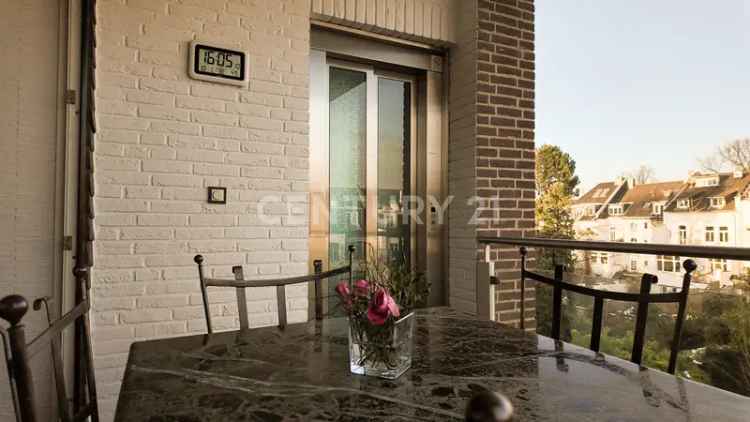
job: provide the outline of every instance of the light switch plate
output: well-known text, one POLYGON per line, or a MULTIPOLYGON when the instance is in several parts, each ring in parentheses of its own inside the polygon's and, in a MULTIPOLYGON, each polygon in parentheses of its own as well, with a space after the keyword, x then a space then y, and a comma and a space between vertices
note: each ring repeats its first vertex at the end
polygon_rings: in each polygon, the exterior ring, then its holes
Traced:
POLYGON ((208 187, 208 203, 219 204, 226 204, 226 195, 227 191, 225 187, 208 187))

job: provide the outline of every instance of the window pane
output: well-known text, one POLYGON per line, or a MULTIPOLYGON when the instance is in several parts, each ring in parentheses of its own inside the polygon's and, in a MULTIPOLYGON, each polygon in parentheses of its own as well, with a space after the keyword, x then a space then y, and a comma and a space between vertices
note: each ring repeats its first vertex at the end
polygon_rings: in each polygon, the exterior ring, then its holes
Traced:
POLYGON ((330 71, 329 99, 330 185, 330 232, 329 255, 331 269, 345 264, 347 259, 347 245, 356 244, 359 254, 363 248, 359 247, 365 238, 366 148, 366 106, 367 98, 366 73, 332 67, 330 71))
POLYGON ((411 85, 407 82, 381 78, 378 82, 378 240, 379 257, 388 261, 399 260, 408 264, 410 239, 409 219, 404 214, 408 205, 404 199, 410 192, 410 164, 409 160, 411 136, 411 85))

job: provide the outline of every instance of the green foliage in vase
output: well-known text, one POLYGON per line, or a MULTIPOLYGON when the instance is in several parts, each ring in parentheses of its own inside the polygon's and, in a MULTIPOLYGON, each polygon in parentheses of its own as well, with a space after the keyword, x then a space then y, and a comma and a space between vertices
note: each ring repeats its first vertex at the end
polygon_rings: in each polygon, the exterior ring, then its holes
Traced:
POLYGON ((373 248, 369 248, 366 258, 362 264, 362 273, 368 282, 385 289, 397 303, 405 315, 417 308, 426 306, 431 286, 424 274, 413 270, 410 266, 405 256, 396 257, 386 260, 377 256, 373 248))
POLYGON ((357 343, 361 353, 358 365, 373 364, 393 368, 398 365, 398 350, 403 346, 395 335, 396 326, 400 323, 400 318, 405 317, 419 306, 424 306, 429 295, 430 285, 423 275, 410 269, 406 258, 387 261, 378 258, 371 247, 362 265, 361 272, 365 278, 354 282, 353 286, 348 286, 346 282, 341 283, 335 288, 341 299, 341 303, 349 319, 352 340, 357 343))

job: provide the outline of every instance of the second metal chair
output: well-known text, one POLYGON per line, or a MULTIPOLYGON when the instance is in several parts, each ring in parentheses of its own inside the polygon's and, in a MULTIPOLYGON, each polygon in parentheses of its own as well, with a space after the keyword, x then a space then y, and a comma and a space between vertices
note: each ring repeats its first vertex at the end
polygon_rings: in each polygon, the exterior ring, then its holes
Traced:
POLYGON ((315 272, 309 275, 285 278, 252 280, 245 281, 242 266, 236 266, 232 268, 235 279, 222 279, 205 277, 203 264, 205 260, 202 255, 195 255, 194 262, 198 265, 198 269, 205 316, 208 332, 212 334, 213 330, 208 298, 208 287, 220 287, 235 288, 238 306, 240 329, 245 330, 249 329, 246 288, 271 287, 276 287, 279 328, 287 325, 288 315, 285 286, 295 284, 313 282, 315 289, 315 319, 321 319, 323 315, 323 290, 321 286, 322 281, 339 275, 348 274, 348 281, 351 286, 353 274, 353 256, 355 249, 351 244, 348 248, 348 265, 327 271, 322 272, 322 261, 316 260, 314 264, 315 272))

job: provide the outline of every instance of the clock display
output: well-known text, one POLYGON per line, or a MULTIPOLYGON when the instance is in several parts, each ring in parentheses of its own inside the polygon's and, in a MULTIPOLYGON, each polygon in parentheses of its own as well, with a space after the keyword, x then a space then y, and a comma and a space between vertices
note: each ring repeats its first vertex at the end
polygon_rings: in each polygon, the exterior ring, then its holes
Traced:
POLYGON ((194 69, 195 73, 199 74, 236 80, 243 80, 245 67, 244 63, 245 57, 243 53, 212 47, 201 45, 196 46, 194 69))

